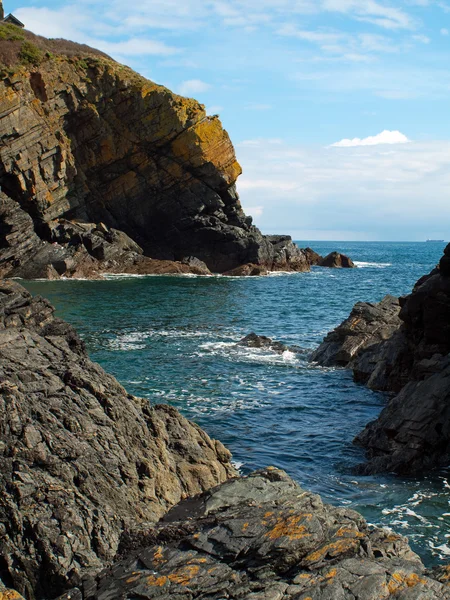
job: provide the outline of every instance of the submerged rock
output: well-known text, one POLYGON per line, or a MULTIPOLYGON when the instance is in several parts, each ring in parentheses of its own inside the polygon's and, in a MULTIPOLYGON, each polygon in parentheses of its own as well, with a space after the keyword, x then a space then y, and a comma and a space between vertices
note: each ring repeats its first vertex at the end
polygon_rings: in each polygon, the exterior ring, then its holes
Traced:
POLYGON ((0 281, 0 508, 0 577, 6 586, 16 589, 28 598, 52 598, 71 586, 78 585, 82 577, 95 575, 115 556, 122 531, 143 522, 156 521, 173 505, 183 498, 214 486, 235 473, 230 461, 230 454, 221 443, 210 439, 206 433, 168 406, 150 406, 149 401, 130 396, 116 380, 88 358, 83 343, 70 325, 54 317, 54 308, 39 296, 33 297, 17 283, 0 281))
POLYGON ((129 532, 123 537, 120 551, 122 556, 114 565, 72 592, 72 597, 81 600, 131 599, 140 598, 159 600, 231 599, 254 600, 377 600, 392 598, 404 600, 445 600, 450 598, 450 588, 429 576, 419 558, 409 547, 405 538, 386 530, 370 527, 359 514, 347 508, 336 508, 323 503, 319 496, 306 492, 282 471, 270 467, 240 479, 234 479, 201 495, 182 502, 174 508, 155 526, 129 532))
POLYGON ((253 332, 242 338, 238 343, 238 345, 253 348, 265 348, 273 351, 277 353, 282 354, 287 351, 297 353, 303 351, 297 346, 289 346, 265 336, 259 336, 253 332))

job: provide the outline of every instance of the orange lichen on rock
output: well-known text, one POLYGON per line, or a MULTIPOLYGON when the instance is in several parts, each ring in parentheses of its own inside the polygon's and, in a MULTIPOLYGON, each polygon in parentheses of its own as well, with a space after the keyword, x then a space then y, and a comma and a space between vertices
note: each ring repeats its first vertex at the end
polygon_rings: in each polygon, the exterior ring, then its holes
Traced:
POLYGON ((287 518, 280 517, 271 531, 269 531, 266 535, 272 540, 278 539, 282 537, 286 537, 290 540, 300 539, 310 535, 304 525, 298 525, 304 519, 304 515, 297 515, 295 516, 291 516, 287 518))
POLYGON ((419 584, 425 584, 427 583, 426 579, 421 578, 415 573, 409 573, 407 574, 399 572, 394 572, 391 577, 387 585, 389 591, 391 595, 403 589, 415 587, 419 584))
POLYGON ((3 592, 0 592, 0 600, 24 600, 22 595, 17 592, 18 591, 12 590, 7 590, 3 592))
POLYGON ((172 583, 175 583, 183 586, 187 586, 191 581, 198 573, 201 567, 197 566, 191 565, 187 565, 176 572, 169 575, 168 578, 172 583))
POLYGON ((322 547, 306 556, 304 560, 306 562, 314 563, 320 561, 328 555, 331 557, 336 557, 350 551, 354 551, 359 544, 359 540, 352 538, 345 538, 339 540, 333 541, 323 546, 322 547))

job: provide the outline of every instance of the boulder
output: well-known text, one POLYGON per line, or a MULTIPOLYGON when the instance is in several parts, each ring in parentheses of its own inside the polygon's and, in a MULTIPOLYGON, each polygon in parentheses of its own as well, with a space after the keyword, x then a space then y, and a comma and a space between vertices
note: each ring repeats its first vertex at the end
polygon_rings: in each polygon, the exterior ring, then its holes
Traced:
POLYGON ((345 255, 338 252, 333 252, 329 254, 319 262, 319 266, 333 268, 356 268, 356 266, 350 258, 345 255))
POLYGON ((247 347, 252 348, 262 348, 270 350, 277 353, 282 354, 287 351, 294 352, 294 353, 301 352, 301 348, 294 346, 289 346, 277 341, 275 341, 268 337, 258 335, 253 332, 242 338, 238 343, 238 345, 247 347))
POLYGON ((156 522, 167 510, 181 499, 216 485, 235 473, 230 461, 230 454, 220 442, 210 439, 206 433, 168 406, 151 406, 148 400, 130 396, 116 380, 88 358, 83 343, 70 325, 54 317, 54 308, 39 296, 33 297, 15 282, 0 281, 0 505, 0 577, 7 586, 21 593, 29 600, 36 598, 53 598, 66 589, 79 584, 84 576, 93 576, 112 560, 116 553, 122 531, 143 522, 156 522))
MULTIPOLYGON (((121 558, 111 567, 71 592, 71 597, 80 600, 132 599, 143 598, 150 600, 242 599, 251 600, 377 600, 392 598, 400 600, 450 600, 450 588, 427 573, 418 556, 409 548, 406 539, 388 530, 370 527, 359 514, 347 508, 336 508, 323 503, 319 497, 304 490, 282 471, 270 467, 244 478, 234 479, 201 495, 182 502, 174 508, 156 526, 123 535, 120 550, 121 558)), ((58 600, 67 600, 68 594, 58 600)))

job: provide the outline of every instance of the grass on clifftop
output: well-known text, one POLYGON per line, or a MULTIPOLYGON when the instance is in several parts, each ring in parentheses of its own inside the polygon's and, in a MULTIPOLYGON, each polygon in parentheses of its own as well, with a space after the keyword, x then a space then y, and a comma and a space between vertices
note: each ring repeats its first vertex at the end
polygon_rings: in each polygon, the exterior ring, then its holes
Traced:
POLYGON ((48 39, 34 34, 9 23, 2 23, 0 26, 0 74, 6 75, 14 70, 16 66, 34 67, 38 66, 43 60, 53 58, 56 56, 73 57, 77 56, 81 58, 91 56, 109 58, 106 54, 89 46, 62 39, 48 39))

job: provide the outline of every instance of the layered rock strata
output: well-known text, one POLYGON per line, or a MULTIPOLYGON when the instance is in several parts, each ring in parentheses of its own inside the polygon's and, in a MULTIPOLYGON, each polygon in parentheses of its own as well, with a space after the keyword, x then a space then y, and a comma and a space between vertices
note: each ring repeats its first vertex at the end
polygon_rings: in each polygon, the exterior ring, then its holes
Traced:
POLYGON ((59 600, 153 599, 158 600, 232 599, 253 600, 376 600, 388 599, 409 600, 445 600, 450 598, 447 570, 437 574, 442 580, 433 579, 407 544, 406 539, 389 531, 370 527, 358 513, 346 508, 337 508, 324 504, 319 496, 306 492, 283 472, 276 469, 268 469, 254 473, 246 478, 232 480, 200 496, 182 502, 168 513, 158 525, 124 535, 121 547, 122 559, 93 579, 86 580, 83 586, 63 596, 59 600))
POLYGON ((168 406, 150 406, 149 401, 130 396, 115 379, 89 360, 81 340, 68 324, 54 317, 52 306, 39 296, 33 297, 15 282, 0 281, 0 490, 0 578, 6 586, 19 590, 27 599, 52 597, 81 581, 81 576, 94 575, 115 556, 122 531, 143 522, 156 522, 167 510, 181 499, 214 486, 234 474, 229 453, 221 443, 210 439, 206 433, 168 406))
POLYGON ((362 472, 394 471, 398 473, 411 474, 434 467, 448 465, 450 457, 450 272, 448 268, 450 244, 441 262, 441 268, 420 279, 409 296, 398 299, 387 297, 378 305, 358 303, 347 320, 328 336, 311 358, 321 364, 345 366, 352 369, 356 380, 366 384, 373 389, 396 393, 376 421, 368 425, 355 441, 367 448, 369 463, 362 468, 362 472))
MULTIPOLYGON (((79 56, 73 55, 77 46, 71 43, 71 57, 64 54, 65 42, 61 41, 61 52, 56 54, 58 43, 32 67, 13 65, 0 74, 0 186, 6 196, 18 206, 3 209, 0 231, 11 226, 11 210, 15 213, 13 225, 20 229, 31 227, 40 240, 52 243, 54 230, 66 221, 103 224, 108 228, 122 231, 141 247, 147 257, 180 262, 186 257, 196 257, 214 272, 224 272, 246 264, 260 265, 269 270, 309 270, 305 253, 296 247, 288 236, 263 236, 242 210, 236 190, 236 181, 241 171, 230 140, 217 116, 207 116, 203 106, 194 100, 179 96, 105 57, 86 53, 86 47, 79 47, 79 56)), ((22 270, 33 271, 33 265, 23 264, 23 249, 18 247, 18 255, 9 258, 20 261, 22 270)), ((49 270, 53 265, 51 252, 47 249, 39 254, 42 262, 47 252, 49 270)), ((17 276, 18 272, 12 263, 8 276, 17 276)), ((33 43, 44 40, 33 35, 33 43)), ((0 247, 0 258, 5 262, 4 253, 0 247)), ((88 250, 89 259, 97 258, 88 250)), ((63 274, 72 276, 70 268, 63 274)), ((0 203, 9 202, 2 196, 0 203)), ((124 257, 125 267, 130 257, 124 257)), ((86 247, 77 243, 83 252, 86 247)))

